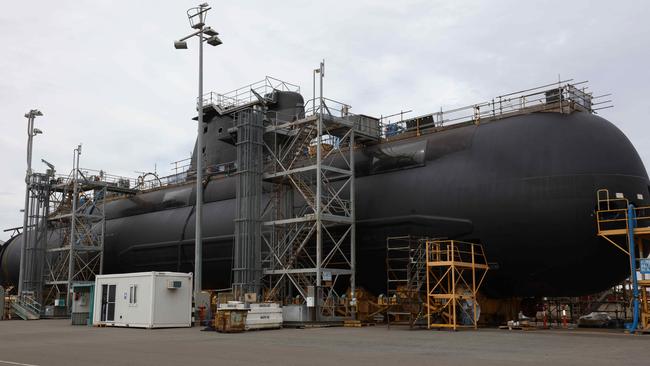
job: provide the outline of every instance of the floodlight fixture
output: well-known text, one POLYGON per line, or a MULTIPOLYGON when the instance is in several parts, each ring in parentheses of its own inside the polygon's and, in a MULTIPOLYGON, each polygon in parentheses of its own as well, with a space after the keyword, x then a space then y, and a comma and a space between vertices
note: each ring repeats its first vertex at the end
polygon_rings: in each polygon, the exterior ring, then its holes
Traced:
POLYGON ((215 35, 210 37, 205 41, 209 44, 213 46, 217 46, 223 43, 222 42, 218 37, 219 36, 215 35))
POLYGON ((43 131, 37 128, 34 128, 33 130, 33 134, 34 136, 40 134, 44 133, 43 132, 43 131))
POLYGON ((210 37, 218 35, 219 33, 210 27, 208 26, 203 29, 203 33, 210 37))
POLYGON ((43 116, 42 112, 40 110, 36 109, 33 109, 31 110, 23 116, 27 118, 32 118, 38 116, 43 116))
MULTIPOLYGON (((200 21, 197 22, 192 24, 192 21, 191 23, 191 27, 195 29, 199 29, 203 27, 206 24, 200 21)), ((192 19, 191 17, 190 20, 192 19)))
POLYGON ((187 49, 187 42, 185 41, 174 41, 174 45, 175 49, 187 49))

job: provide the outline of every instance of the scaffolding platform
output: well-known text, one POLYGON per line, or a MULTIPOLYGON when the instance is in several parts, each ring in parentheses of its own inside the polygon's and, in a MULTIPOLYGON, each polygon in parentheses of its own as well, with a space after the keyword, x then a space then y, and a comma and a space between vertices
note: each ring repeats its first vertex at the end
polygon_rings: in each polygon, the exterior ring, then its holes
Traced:
POLYGON ((108 198, 135 194, 142 191, 131 179, 106 174, 102 171, 93 171, 79 168, 79 158, 81 145, 75 151, 74 167, 69 176, 56 176, 53 165, 49 164, 50 169, 45 173, 31 173, 28 182, 28 205, 26 209, 28 220, 24 234, 26 245, 24 272, 21 276, 22 293, 18 297, 17 304, 23 308, 32 312, 31 319, 48 313, 44 305, 52 305, 69 310, 71 303, 71 289, 74 284, 92 282, 95 275, 102 273, 105 229, 105 203, 108 198))
POLYGON ((489 267, 482 245, 454 240, 426 240, 426 247, 426 300, 428 328, 446 328, 456 330, 462 327, 472 327, 477 330, 478 322, 479 306, 477 300, 478 291, 487 273, 489 267))
POLYGON ((599 189, 597 193, 597 209, 596 213, 597 229, 597 235, 601 237, 618 249, 625 255, 629 257, 630 269, 630 280, 632 291, 632 301, 638 301, 638 313, 630 327, 630 332, 650 332, 650 274, 647 269, 643 270, 642 261, 649 261, 650 249, 650 206, 635 207, 628 199, 621 196, 612 197, 607 189, 599 189), (633 330, 634 324, 638 323, 637 327, 633 330))

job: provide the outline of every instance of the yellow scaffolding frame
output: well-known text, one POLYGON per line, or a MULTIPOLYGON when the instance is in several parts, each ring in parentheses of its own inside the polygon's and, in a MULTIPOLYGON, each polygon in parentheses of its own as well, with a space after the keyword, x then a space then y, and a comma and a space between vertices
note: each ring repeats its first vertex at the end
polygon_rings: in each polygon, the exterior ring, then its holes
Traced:
MULTIPOLYGON (((632 231, 634 242, 639 254, 637 260, 647 257, 647 250, 650 249, 650 245, 645 245, 645 241, 650 241, 650 206, 634 207, 634 211, 636 222, 636 226, 630 231, 628 216, 628 210, 629 200, 623 197, 619 197, 611 198, 608 189, 599 189, 597 192, 597 202, 598 204, 596 213, 597 229, 597 235, 603 238, 630 257, 630 233, 632 231)), ((646 274, 641 274, 641 279, 637 280, 640 296, 640 312, 641 318, 640 329, 643 331, 650 331, 650 278, 646 278, 646 274)))
POLYGON ((427 240, 426 245, 427 297, 426 301, 428 328, 449 328, 456 330, 460 327, 472 326, 476 330, 478 321, 476 314, 478 313, 477 294, 489 268, 482 245, 454 240, 427 240), (459 324, 458 317, 464 315, 471 318, 473 325, 467 325, 459 324), (471 303, 471 314, 463 305, 471 303), (442 320, 434 322, 434 318, 442 320))

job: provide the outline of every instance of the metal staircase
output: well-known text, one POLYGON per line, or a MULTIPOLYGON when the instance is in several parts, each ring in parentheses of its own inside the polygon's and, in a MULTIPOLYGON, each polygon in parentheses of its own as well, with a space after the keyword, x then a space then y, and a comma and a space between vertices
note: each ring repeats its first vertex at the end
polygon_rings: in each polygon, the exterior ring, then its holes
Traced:
POLYGON ((286 161, 285 167, 290 170, 298 160, 309 156, 309 146, 317 134, 317 128, 313 125, 304 125, 299 127, 297 135, 292 139, 292 143, 287 147, 283 155, 283 160, 286 161))
POLYGON ((11 307, 14 313, 19 317, 24 320, 39 320, 42 308, 41 304, 36 301, 32 296, 26 294, 19 298, 15 301, 11 303, 11 307))
POLYGON ((426 282, 426 256, 425 245, 421 239, 416 246, 411 249, 410 261, 408 267, 408 279, 409 277, 408 287, 413 292, 419 294, 423 291, 423 287, 426 282))

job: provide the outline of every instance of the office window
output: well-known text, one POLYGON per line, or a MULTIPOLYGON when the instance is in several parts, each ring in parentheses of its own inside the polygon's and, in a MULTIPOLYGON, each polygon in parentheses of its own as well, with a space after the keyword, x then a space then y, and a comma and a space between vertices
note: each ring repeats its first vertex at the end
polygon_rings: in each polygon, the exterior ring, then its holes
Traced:
POLYGON ((137 285, 131 285, 129 291, 129 304, 131 305, 133 305, 137 304, 137 285))

